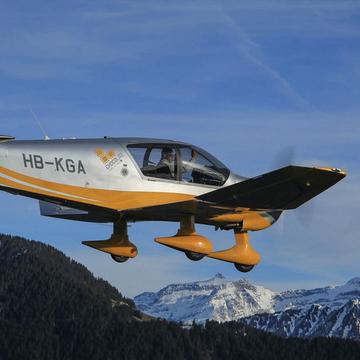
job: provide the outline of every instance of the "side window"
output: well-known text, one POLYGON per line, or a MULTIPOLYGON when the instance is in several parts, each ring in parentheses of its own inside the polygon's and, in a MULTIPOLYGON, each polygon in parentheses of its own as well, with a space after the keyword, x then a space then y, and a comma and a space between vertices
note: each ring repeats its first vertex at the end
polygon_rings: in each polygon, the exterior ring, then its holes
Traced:
POLYGON ((130 147, 132 148, 128 148, 128 149, 130 152, 135 161, 140 168, 143 167, 144 163, 145 156, 147 148, 145 147, 130 147))
POLYGON ((177 170, 177 157, 175 148, 170 146, 152 145, 129 145, 128 149, 130 153, 138 165, 142 173, 146 176, 165 179, 176 180, 178 179, 177 170))
POLYGON ((220 186, 224 184, 228 176, 225 176, 224 169, 219 167, 214 163, 209 160, 196 149, 188 147, 183 147, 180 149, 181 157, 181 178, 183 181, 201 184, 220 186))

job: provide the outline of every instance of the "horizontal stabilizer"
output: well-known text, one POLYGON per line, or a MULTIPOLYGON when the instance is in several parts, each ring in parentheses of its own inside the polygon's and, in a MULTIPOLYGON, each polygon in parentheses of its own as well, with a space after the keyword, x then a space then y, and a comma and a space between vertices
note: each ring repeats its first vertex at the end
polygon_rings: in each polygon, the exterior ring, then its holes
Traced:
POLYGON ((6 135, 0 135, 0 142, 3 142, 13 140, 15 139, 15 137, 6 135))
POLYGON ((252 209, 272 209, 283 210, 296 208, 327 189, 345 177, 347 174, 339 169, 331 168, 312 168, 296 166, 289 166, 237 183, 196 197, 200 200, 213 203, 222 206, 251 208, 252 209))
POLYGON ((44 201, 40 200, 39 203, 40 209, 40 213, 42 216, 57 217, 73 215, 87 215, 88 213, 89 212, 85 211, 68 207, 57 204, 44 201))

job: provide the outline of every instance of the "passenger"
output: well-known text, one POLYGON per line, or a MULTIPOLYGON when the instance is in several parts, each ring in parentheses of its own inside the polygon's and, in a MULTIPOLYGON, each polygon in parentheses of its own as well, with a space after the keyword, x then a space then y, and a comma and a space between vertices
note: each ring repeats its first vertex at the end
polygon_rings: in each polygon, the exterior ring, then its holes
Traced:
MULTIPOLYGON (((199 183, 199 175, 202 176, 195 170, 200 166, 197 162, 198 153, 195 149, 191 149, 191 155, 189 154, 191 156, 189 160, 184 160, 182 157, 182 175, 183 179, 185 177, 186 181, 190 182, 199 183)), ((186 155, 183 151, 182 156, 186 155)))

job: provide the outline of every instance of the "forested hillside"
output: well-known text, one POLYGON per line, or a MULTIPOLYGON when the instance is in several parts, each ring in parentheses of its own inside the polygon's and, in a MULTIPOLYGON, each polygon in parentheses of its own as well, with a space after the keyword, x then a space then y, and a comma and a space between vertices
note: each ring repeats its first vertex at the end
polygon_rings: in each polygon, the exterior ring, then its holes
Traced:
POLYGON ((143 315, 136 310, 132 301, 123 297, 116 289, 103 280, 97 279, 84 267, 50 246, 16 237, 0 235, 0 360, 35 359, 183 359, 233 359, 237 358, 256 359, 359 359, 360 344, 350 341, 323 339, 319 338, 311 341, 296 339, 285 339, 249 328, 244 325, 234 322, 219 324, 215 322, 207 322, 205 326, 196 326, 184 328, 179 324, 158 320, 144 321, 143 315))

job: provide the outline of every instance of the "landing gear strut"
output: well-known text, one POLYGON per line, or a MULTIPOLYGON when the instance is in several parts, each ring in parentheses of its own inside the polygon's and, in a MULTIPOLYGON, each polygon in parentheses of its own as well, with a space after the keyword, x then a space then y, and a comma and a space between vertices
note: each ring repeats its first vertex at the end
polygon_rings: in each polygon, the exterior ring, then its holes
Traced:
POLYGON ((87 245, 96 249, 110 254, 113 260, 119 263, 122 263, 126 261, 130 258, 133 258, 137 256, 137 250, 136 246, 129 241, 127 230, 127 224, 126 220, 121 218, 118 221, 114 223, 114 231, 112 235, 109 240, 95 241, 84 241, 83 244, 87 245))

